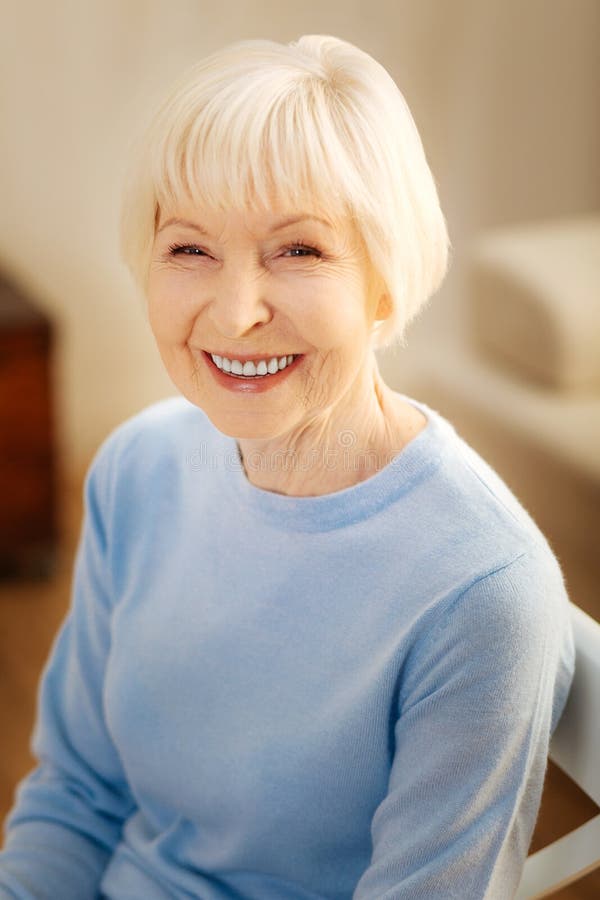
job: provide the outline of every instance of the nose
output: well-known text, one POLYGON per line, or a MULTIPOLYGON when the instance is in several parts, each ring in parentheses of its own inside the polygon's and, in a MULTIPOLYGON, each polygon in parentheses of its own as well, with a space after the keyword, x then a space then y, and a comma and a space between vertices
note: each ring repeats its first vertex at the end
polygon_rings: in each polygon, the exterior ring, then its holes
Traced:
POLYGON ((267 323, 273 318, 273 312, 266 296, 266 286, 262 273, 252 269, 244 269, 224 266, 214 287, 215 291, 209 307, 209 316, 214 326, 222 336, 231 339, 238 339, 251 332, 256 327, 267 323))

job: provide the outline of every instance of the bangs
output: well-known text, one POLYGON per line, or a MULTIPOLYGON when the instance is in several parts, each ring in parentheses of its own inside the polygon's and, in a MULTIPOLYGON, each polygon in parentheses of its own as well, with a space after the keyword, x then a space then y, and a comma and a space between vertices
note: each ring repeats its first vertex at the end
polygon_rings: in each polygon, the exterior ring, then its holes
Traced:
POLYGON ((216 210, 270 208, 308 209, 331 220, 364 217, 367 211, 356 209, 349 200, 357 195, 357 175, 352 151, 341 116, 335 116, 336 104, 329 84, 312 73, 299 73, 290 69, 277 74, 267 68, 258 82, 256 70, 246 86, 241 87, 239 82, 227 84, 201 105, 181 99, 182 109, 179 115, 170 114, 172 126, 156 149, 153 170, 154 189, 159 209, 172 207, 182 200, 192 200, 194 204, 216 210))

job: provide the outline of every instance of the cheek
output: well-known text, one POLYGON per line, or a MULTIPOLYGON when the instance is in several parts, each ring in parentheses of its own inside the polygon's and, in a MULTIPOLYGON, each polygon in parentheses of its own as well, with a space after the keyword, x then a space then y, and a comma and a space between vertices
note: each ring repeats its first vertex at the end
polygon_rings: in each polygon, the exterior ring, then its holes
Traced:
POLYGON ((368 331, 367 318, 366 297, 363 285, 359 279, 349 278, 341 280, 333 278, 306 285, 292 293, 289 298, 289 315, 295 327, 313 347, 324 350, 338 350, 343 354, 349 343, 360 342, 368 331))
POLYGON ((176 280, 156 277, 150 279, 147 296, 149 324, 157 341, 182 342, 186 340, 194 321, 193 304, 189 301, 190 290, 176 280))
POLYGON ((343 348, 332 348, 316 353, 309 368, 305 371, 302 392, 302 400, 304 407, 308 410, 316 408, 327 408, 346 391, 355 378, 361 363, 357 361, 356 354, 351 352, 347 343, 343 348))
POLYGON ((369 334, 364 315, 357 309, 344 307, 345 297, 339 297, 337 303, 319 310, 314 314, 305 318, 306 329, 304 335, 311 346, 317 350, 317 355, 322 365, 326 363, 332 370, 342 370, 348 365, 348 361, 361 358, 368 345, 369 334))

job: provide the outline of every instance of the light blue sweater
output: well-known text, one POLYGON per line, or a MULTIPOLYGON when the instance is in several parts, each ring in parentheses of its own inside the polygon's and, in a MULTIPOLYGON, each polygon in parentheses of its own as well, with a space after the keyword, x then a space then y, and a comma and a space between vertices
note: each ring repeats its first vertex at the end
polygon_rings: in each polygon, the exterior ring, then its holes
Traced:
POLYGON ((20 786, 0 864, 0 897, 57 900, 171 900, 175 898, 266 900, 389 900, 510 898, 515 890, 538 810, 550 734, 567 696, 573 657, 567 598, 558 564, 541 533, 498 477, 435 411, 413 401, 429 417, 428 425, 387 467, 352 488, 319 497, 293 498, 260 490, 246 480, 234 440, 217 432, 202 412, 182 397, 157 403, 120 426, 101 446, 85 479, 86 509, 74 575, 72 606, 44 673, 34 747, 41 764, 20 786))

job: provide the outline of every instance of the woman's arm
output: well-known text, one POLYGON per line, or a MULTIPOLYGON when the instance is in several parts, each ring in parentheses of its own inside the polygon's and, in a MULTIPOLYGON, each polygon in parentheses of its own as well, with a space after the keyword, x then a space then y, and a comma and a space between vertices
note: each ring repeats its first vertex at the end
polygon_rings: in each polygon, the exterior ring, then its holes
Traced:
POLYGON ((376 811, 372 824, 373 848, 371 864, 356 887, 355 900, 446 900, 509 900, 518 883, 538 811, 546 766, 549 738, 565 700, 572 673, 572 646, 567 603, 560 571, 551 554, 541 553, 538 559, 528 554, 473 584, 415 647, 402 678, 399 715, 395 731, 395 753, 387 795, 376 811))
POLYGON ((113 598, 111 594, 106 527, 102 511, 109 490, 105 461, 107 454, 99 454, 86 477, 84 523, 75 562, 71 608, 55 642, 42 679, 33 746, 39 765, 20 785, 14 806, 7 820, 5 849, 0 855, 0 897, 57 900, 84 900, 96 897, 101 876, 121 833, 122 823, 134 807, 119 759, 104 721, 102 696, 105 666, 110 644, 110 626, 113 598))

